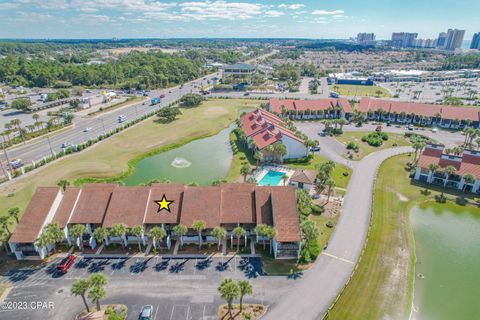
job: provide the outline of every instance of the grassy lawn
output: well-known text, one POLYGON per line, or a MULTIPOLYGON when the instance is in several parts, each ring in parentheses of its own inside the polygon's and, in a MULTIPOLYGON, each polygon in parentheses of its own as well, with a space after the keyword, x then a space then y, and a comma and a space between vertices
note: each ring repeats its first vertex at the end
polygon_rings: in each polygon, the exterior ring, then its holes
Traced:
POLYGON ((359 147, 359 152, 357 153, 351 151, 354 160, 362 159, 362 158, 371 153, 377 151, 387 148, 390 148, 396 146, 406 146, 411 145, 410 141, 402 134, 388 133, 389 140, 383 142, 382 146, 376 147, 371 146, 366 142, 362 142, 361 139, 364 136, 369 134, 371 132, 365 131, 351 131, 349 132, 345 132, 342 134, 335 137, 336 139, 345 145, 352 141, 356 143, 359 147))
POLYGON ((217 99, 204 102, 201 107, 189 109, 182 109, 182 113, 175 122, 167 124, 158 124, 155 117, 146 120, 82 152, 61 159, 14 181, 13 183, 0 186, 0 215, 5 214, 10 207, 19 207, 23 211, 37 186, 55 186, 59 180, 66 179, 72 182, 77 179, 90 177, 103 179, 118 176, 126 173, 133 168, 134 163, 146 154, 157 152, 187 143, 195 139, 216 134, 223 129, 229 126, 238 116, 239 110, 257 107, 261 101, 240 99, 217 99))
POLYGON ((283 260, 282 259, 276 260, 273 257, 269 252, 270 248, 268 243, 266 243, 265 250, 263 250, 263 244, 259 242, 256 246, 256 253, 262 255, 263 270, 269 275, 289 275, 298 272, 300 272, 308 267, 307 265, 299 265, 295 259, 283 260))
POLYGON ((360 96, 383 97, 393 97, 388 90, 382 87, 378 86, 371 86, 349 85, 331 85, 330 90, 338 92, 340 95, 351 96, 360 96))
POLYGON ((339 218, 339 214, 336 215, 332 218, 324 216, 326 215, 321 215, 312 213, 309 217, 309 219, 315 221, 317 226, 318 231, 319 229, 319 234, 318 239, 319 247, 323 252, 323 249, 329 240, 335 228, 335 227, 331 228, 327 227, 326 224, 328 221, 332 221, 336 227, 336 225, 339 218))
MULTIPOLYGON (((341 164, 337 163, 332 175, 337 187, 346 188, 350 179, 352 171, 351 169, 341 164), (348 173, 347 177, 343 173, 348 173)), ((315 170, 323 163, 328 161, 328 159, 315 154, 313 159, 306 163, 296 163, 290 164, 292 163, 286 164, 290 167, 294 169, 304 169, 315 170)))
MULTIPOLYGON (((434 201, 434 196, 438 195, 441 191, 450 192, 450 190, 441 189, 426 191, 424 186, 412 184, 404 165, 412 159, 407 154, 393 157, 383 163, 380 167, 375 188, 375 198, 373 206, 373 213, 369 232, 369 236, 364 253, 352 278, 326 319, 408 319, 413 296, 413 283, 415 258, 414 253, 413 233, 409 221, 409 209, 418 204, 434 201)), ((447 195, 448 201, 444 204, 436 204, 436 206, 450 210, 458 210, 463 208, 455 203, 456 196, 467 196, 453 192, 447 195)))
POLYGON ((229 182, 235 182, 240 176, 240 169, 245 163, 249 163, 251 167, 257 164, 256 163, 251 152, 246 147, 238 138, 236 134, 232 131, 230 134, 230 143, 238 148, 238 152, 233 155, 232 163, 231 168, 226 179, 229 182))

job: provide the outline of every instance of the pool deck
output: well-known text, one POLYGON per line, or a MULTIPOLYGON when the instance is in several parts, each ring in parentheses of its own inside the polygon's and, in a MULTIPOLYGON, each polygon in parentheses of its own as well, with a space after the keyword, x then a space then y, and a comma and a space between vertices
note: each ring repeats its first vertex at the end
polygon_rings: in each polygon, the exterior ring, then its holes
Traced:
MULTIPOLYGON (((288 185, 289 181, 293 174, 296 171, 286 166, 282 166, 266 165, 265 166, 261 166, 254 175, 255 178, 258 183, 263 179, 268 172, 269 171, 273 171, 282 172, 286 174, 288 178, 288 179, 285 185, 288 185)), ((281 181, 276 185, 283 185, 283 181, 281 181)))

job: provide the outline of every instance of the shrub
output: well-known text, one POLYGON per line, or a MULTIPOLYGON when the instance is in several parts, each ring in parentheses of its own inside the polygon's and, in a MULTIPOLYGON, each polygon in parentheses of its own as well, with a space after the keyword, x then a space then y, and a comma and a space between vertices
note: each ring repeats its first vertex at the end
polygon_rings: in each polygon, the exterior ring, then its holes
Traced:
POLYGON ((447 199, 445 195, 442 192, 440 195, 436 195, 435 198, 435 200, 439 203, 446 203, 447 199))
POLYGON ((333 228, 334 227, 334 223, 332 221, 328 221, 326 224, 327 227, 329 228, 333 228))
POLYGON ((347 144, 347 149, 352 150, 358 150, 359 148, 359 146, 354 142, 352 141, 347 144))
POLYGON ((383 143, 383 141, 387 141, 388 140, 388 136, 386 133, 382 132, 372 132, 367 135, 362 137, 361 139, 363 142, 367 142, 370 146, 378 147, 382 145, 383 143))

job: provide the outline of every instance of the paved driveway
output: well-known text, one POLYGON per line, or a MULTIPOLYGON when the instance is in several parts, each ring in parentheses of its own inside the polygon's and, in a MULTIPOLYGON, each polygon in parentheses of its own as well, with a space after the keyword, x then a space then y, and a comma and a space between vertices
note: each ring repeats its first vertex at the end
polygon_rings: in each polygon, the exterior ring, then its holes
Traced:
POLYGON ((265 319, 319 319, 328 309, 332 302, 347 282, 350 276, 362 250, 368 229, 371 212, 372 191, 377 168, 385 160, 394 155, 411 151, 411 147, 399 147, 380 151, 369 155, 357 163, 356 168, 349 183, 340 219, 330 240, 328 248, 321 254, 312 268, 305 275, 303 280, 295 284, 290 290, 285 293, 270 307, 270 311, 266 314, 265 319))
POLYGON ((69 296, 70 286, 76 280, 86 278, 96 271, 106 275, 109 280, 107 288, 108 297, 101 303, 122 303, 127 305, 129 309, 128 319, 136 319, 143 305, 152 304, 155 310, 156 319, 215 319, 218 305, 223 303, 217 292, 218 285, 225 276, 237 279, 249 279, 254 287, 254 297, 246 297, 246 301, 269 304, 273 302, 276 296, 286 290, 294 280, 283 277, 270 277, 264 275, 260 258, 245 258, 237 257, 217 257, 209 259, 185 259, 181 258, 167 259, 156 257, 149 259, 144 258, 120 259, 79 259, 64 276, 55 275, 56 260, 44 268, 13 270, 3 280, 12 284, 13 288, 5 302, 26 302, 28 308, 24 310, 0 310, 0 319, 70 319, 83 308, 81 298, 69 296), (32 310, 31 302, 53 302, 54 309, 32 310))

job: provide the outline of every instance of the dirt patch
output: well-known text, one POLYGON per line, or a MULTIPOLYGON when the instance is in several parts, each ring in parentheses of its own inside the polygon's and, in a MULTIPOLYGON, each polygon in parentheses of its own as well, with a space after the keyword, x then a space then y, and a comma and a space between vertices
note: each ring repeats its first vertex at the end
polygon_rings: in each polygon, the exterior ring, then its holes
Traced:
POLYGON ((242 312, 240 312, 239 305, 233 305, 231 315, 228 312, 228 308, 226 304, 219 306, 218 315, 218 319, 223 320, 248 320, 246 319, 254 320, 258 320, 266 313, 267 309, 265 306, 258 304, 244 304, 242 312))

